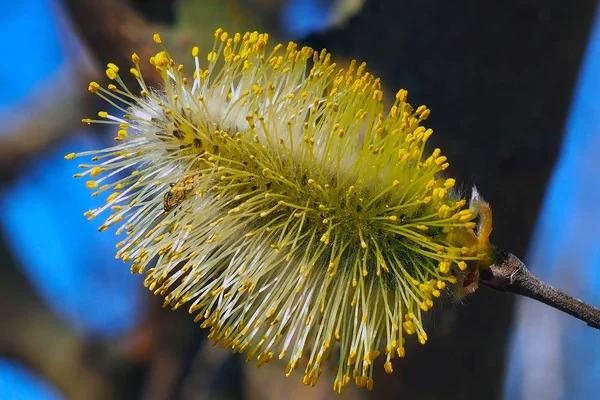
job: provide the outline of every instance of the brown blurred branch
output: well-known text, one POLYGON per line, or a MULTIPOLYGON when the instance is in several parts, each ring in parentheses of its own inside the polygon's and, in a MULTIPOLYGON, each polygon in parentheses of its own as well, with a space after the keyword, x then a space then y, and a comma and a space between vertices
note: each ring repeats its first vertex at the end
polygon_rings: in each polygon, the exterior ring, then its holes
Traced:
POLYGON ((27 157, 31 157, 41 152, 61 139, 73 133, 75 127, 80 125, 81 116, 86 114, 89 97, 83 88, 91 75, 91 69, 81 64, 67 64, 59 70, 57 74, 44 83, 27 99, 20 104, 14 106, 14 111, 2 127, 9 132, 4 132, 0 137, 0 177, 5 179, 14 173, 18 163, 27 157))
POLYGON ((512 254, 504 251, 500 251, 497 256, 496 262, 487 269, 482 271, 480 281, 483 285, 499 291, 512 293, 528 297, 546 304, 554 308, 562 311, 585 322, 590 326, 600 330, 600 310, 560 291, 543 282, 536 277, 526 268, 525 264, 512 254))
MULTIPOLYGON (((88 82, 97 75, 89 65, 79 59, 80 55, 76 55, 54 76, 45 83, 22 104, 15 106, 15 112, 4 126, 9 132, 4 132, 0 137, 0 177, 5 179, 13 174, 18 163, 25 158, 34 156, 63 138, 73 133, 83 115, 88 114, 87 106, 92 98, 85 90, 88 82)), ((128 66, 131 62, 131 53, 135 51, 145 60, 153 53, 151 32, 146 21, 124 2, 119 0, 64 0, 71 13, 72 23, 96 58, 104 63, 109 61, 128 66)), ((147 62, 141 64, 147 84, 152 85, 157 83, 158 75, 147 62)), ((122 75, 126 83, 130 78, 127 73, 122 75)))
POLYGON ((0 303, 0 320, 2 324, 0 331, 0 354, 12 358, 33 369, 53 383, 68 399, 103 399, 114 398, 118 391, 118 385, 86 358, 87 343, 74 330, 57 318, 47 306, 37 295, 7 254, 0 237, 0 258, 4 261, 0 270, 0 291, 4 299, 0 303))
MULTIPOLYGON (((131 64, 131 53, 136 52, 144 60, 148 60, 150 56, 156 52, 156 48, 152 40, 152 31, 145 20, 123 0, 63 0, 70 12, 72 21, 76 30, 96 59, 103 63, 112 62, 118 65, 126 66, 131 64)), ((151 86, 157 84, 160 78, 152 66, 144 62, 140 64, 145 81, 151 86)), ((123 78, 127 83, 128 74, 123 74, 123 78)), ((132 78, 130 82, 135 82, 132 78)))

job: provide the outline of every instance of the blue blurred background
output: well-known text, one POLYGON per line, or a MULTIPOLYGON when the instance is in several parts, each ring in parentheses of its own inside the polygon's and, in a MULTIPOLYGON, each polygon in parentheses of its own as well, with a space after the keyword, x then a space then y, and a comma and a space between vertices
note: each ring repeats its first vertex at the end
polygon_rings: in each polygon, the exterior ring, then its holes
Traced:
MULTIPOLYGON (((572 294, 584 301, 600 307, 600 212, 600 165, 597 158, 600 150, 600 14, 597 12, 576 86, 559 158, 550 181, 544 203, 527 258, 530 269, 543 280, 572 294)), ((510 359, 505 395, 506 399, 524 398, 531 399, 589 399, 597 397, 600 392, 600 334, 581 323, 576 323, 568 316, 528 299, 518 299, 516 324, 509 348, 510 359)))
MULTIPOLYGON (((495 232, 497 243, 511 245, 523 253, 532 236, 526 262, 540 278, 590 303, 600 306, 600 210, 600 168, 595 158, 600 149, 600 16, 579 5, 587 20, 572 23, 591 27, 578 35, 554 36, 546 25, 556 23, 556 9, 515 1, 488 18, 499 18, 498 27, 482 34, 497 35, 504 41, 479 44, 480 25, 470 22, 478 19, 477 5, 467 4, 453 16, 442 9, 443 2, 430 1, 418 6, 403 0, 389 10, 375 1, 344 0, 148 1, 131 1, 136 13, 163 32, 172 30, 175 43, 187 43, 190 32, 183 29, 186 14, 199 9, 229 30, 268 29, 283 39, 299 40, 316 47, 326 46, 341 58, 366 58, 394 94, 396 81, 409 88, 413 97, 449 111, 431 122, 448 149, 450 160, 457 159, 455 174, 489 194, 499 229, 495 232), (497 66, 485 63, 491 53, 531 51, 503 34, 506 20, 530 25, 531 37, 551 48, 565 46, 566 51, 551 53, 566 60, 563 68, 543 82, 556 82, 563 99, 555 104, 547 99, 555 92, 549 84, 546 92, 524 89, 507 95, 493 90, 479 91, 472 107, 458 107, 446 98, 469 102, 469 92, 461 84, 483 73, 492 83, 507 84, 497 66), (435 55, 446 62, 425 63, 436 50, 427 46, 453 34, 436 25, 436 14, 466 25, 453 39, 466 45, 458 63, 440 47, 435 55), (511 115, 508 95, 525 97, 522 104, 552 103, 555 113, 552 132, 546 132, 541 122, 522 123, 522 115, 536 111, 516 107, 511 115), (469 134, 480 125, 474 116, 487 105, 506 111, 485 122, 498 127, 492 145, 469 134), (395 21, 414 19, 432 20, 427 36, 410 28, 395 21), (534 234, 519 226, 519 217, 511 210, 521 210, 533 222, 539 217, 534 234), (536 160, 537 153, 549 154, 539 172, 522 160, 536 160), (520 125, 533 139, 523 139, 517 131, 520 125), (557 154, 556 167, 545 190, 557 154), (515 184, 508 193, 505 185, 515 184), (377 34, 383 28, 388 36, 377 34)), ((0 116, 4 123, 0 130, 0 228, 2 232, 0 307, 0 399, 129 398, 252 398, 257 389, 240 377, 235 390, 228 387, 227 376, 243 376, 245 367, 225 356, 206 351, 202 333, 185 313, 173 316, 160 310, 159 303, 147 296, 140 276, 130 276, 128 266, 114 260, 115 236, 99 232, 81 214, 103 199, 92 199, 81 181, 70 179, 77 166, 63 159, 65 153, 109 145, 111 133, 80 126, 79 119, 99 108, 84 93, 88 80, 101 76, 94 47, 85 48, 97 18, 82 21, 68 12, 75 1, 27 0, 3 3, 0 26, 5 48, 0 75, 0 116), (208 384, 197 377, 212 365, 208 384), (219 372, 226 377, 219 390, 219 372)), ((483 319, 475 330, 457 325, 456 307, 435 317, 441 336, 431 346, 449 346, 469 360, 454 358, 473 377, 477 370, 497 371, 478 387, 449 378, 454 387, 428 389, 415 396, 409 382, 425 383, 421 375, 408 369, 374 393, 412 398, 436 398, 435 389, 446 395, 441 398, 592 399, 600 392, 600 334, 543 305, 519 298, 513 325, 510 318, 511 300, 507 296, 483 300, 487 293, 480 293, 466 306, 483 319), (462 329, 471 329, 480 339, 500 337, 492 361, 453 337, 462 329), (502 329, 487 324, 481 310, 490 310, 490 304, 502 311, 502 329)), ((532 71, 544 76, 544 59, 539 71, 517 59, 505 67, 516 80, 532 71)), ((259 394, 276 399, 278 390, 261 387, 259 394)), ((366 393, 349 391, 344 398, 368 398, 366 393)), ((329 386, 325 385, 323 398, 329 397, 329 386)), ((435 365, 436 357, 422 356, 435 365)), ((294 391, 287 391, 286 398, 295 398, 294 391)))

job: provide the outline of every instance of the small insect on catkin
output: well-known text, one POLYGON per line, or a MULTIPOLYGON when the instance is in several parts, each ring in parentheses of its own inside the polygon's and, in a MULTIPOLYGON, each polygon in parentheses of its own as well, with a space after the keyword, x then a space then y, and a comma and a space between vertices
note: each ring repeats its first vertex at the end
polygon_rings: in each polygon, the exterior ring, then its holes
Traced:
MULTIPOLYGON (((326 52, 295 45, 268 47, 268 35, 255 32, 230 36, 218 28, 213 49, 205 56, 207 68, 202 70, 198 46, 191 50, 195 66, 189 78, 164 48, 149 59, 164 81, 162 88, 148 88, 141 74, 139 57, 133 53, 131 73, 140 85, 139 93, 126 87, 115 64, 109 63, 105 74, 113 82, 105 88, 92 81, 88 89, 125 115, 98 112, 99 119, 83 119, 85 123, 115 124, 117 146, 65 156, 92 158, 77 177, 85 177, 95 195, 109 191, 105 204, 84 214, 91 219, 105 212, 110 214, 99 229, 117 226, 116 233, 127 235, 118 245, 117 258, 130 263, 133 274, 146 270, 145 285, 174 309, 186 305, 216 343, 257 360, 259 366, 275 357, 287 360, 286 375, 303 364, 305 384, 315 385, 326 361, 335 364, 334 390, 339 391, 350 382, 372 389, 374 362, 382 353, 384 371, 392 373, 392 358, 405 356, 405 338, 414 335, 422 345, 428 339, 421 320, 447 285, 459 283, 486 255, 479 250, 474 211, 454 193, 455 180, 439 176, 449 165, 439 148, 426 154, 426 144, 433 131, 419 125, 431 112, 424 105, 414 109, 407 102, 407 91, 399 90, 390 109, 384 110, 381 82, 354 61, 347 70, 339 69, 326 52)), ((158 33, 153 40, 161 45, 158 33)))

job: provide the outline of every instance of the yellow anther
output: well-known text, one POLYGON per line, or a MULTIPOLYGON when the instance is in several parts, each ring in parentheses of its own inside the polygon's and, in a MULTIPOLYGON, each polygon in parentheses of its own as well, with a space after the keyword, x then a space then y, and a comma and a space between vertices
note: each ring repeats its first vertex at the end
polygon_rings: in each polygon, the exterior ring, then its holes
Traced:
POLYGON ((74 152, 70 153, 64 156, 65 159, 70 160, 75 158, 76 157, 76 153, 72 153, 74 152))
POLYGON ((191 53, 193 57, 197 57, 199 53, 199 47, 197 46, 193 46, 191 53))
POLYGON ((153 36, 153 41, 157 44, 161 44, 162 42, 162 40, 160 34, 156 33, 154 33, 153 36))
POLYGON ((403 321, 403 326, 404 330, 408 335, 412 335, 416 333, 416 329, 412 321, 405 321, 404 323, 403 321))
POLYGON ((112 69, 108 68, 106 71, 106 75, 109 79, 113 80, 116 79, 117 75, 117 73, 112 69))
POLYGON ((137 53, 133 52, 131 57, 133 64, 137 65, 138 63, 139 65, 140 59, 140 58, 137 53))
POLYGON ((461 261, 457 263, 458 266, 461 271, 465 271, 467 269, 467 265, 465 261, 461 261))
POLYGON ((100 86, 97 82, 93 81, 91 82, 90 82, 88 87, 88 91, 92 93, 96 93, 100 87, 100 86))
POLYGON ((92 189, 96 188, 98 187, 98 183, 96 181, 92 180, 88 181, 85 184, 87 188, 92 189))
POLYGON ((107 203, 113 201, 119 194, 119 192, 114 192, 108 196, 106 200, 107 203))
POLYGON ((404 358, 405 356, 405 349, 403 346, 399 346, 396 351, 399 358, 404 358))
POLYGON ((113 63, 108 63, 107 66, 107 68, 112 70, 116 73, 120 72, 119 71, 119 70, 118 66, 113 63))
POLYGON ((464 210, 462 210, 458 213, 460 222, 467 222, 473 219, 474 217, 472 212, 468 209, 464 210))
POLYGON ((393 371, 392 363, 389 361, 388 361, 384 363, 384 369, 386 373, 391 374, 393 371))
POLYGON ((433 131, 432 129, 428 129, 424 132, 422 140, 424 142, 426 142, 433 133, 433 131))
POLYGON ((136 68, 132 68, 131 67, 130 72, 134 77, 139 79, 140 77, 140 75, 137 69, 136 68))
POLYGON ((446 261, 441 261, 439 264, 439 271, 444 274, 449 272, 450 270, 450 263, 446 261))
POLYGON ((164 71, 169 64, 169 59, 167 54, 165 51, 161 51, 157 53, 156 52, 155 56, 151 57, 151 64, 155 66, 157 70, 162 71, 164 71))
POLYGON ((448 218, 450 215, 451 210, 449 206, 445 204, 443 204, 438 210, 438 216, 441 218, 448 218))
POLYGON ((407 90, 403 89, 400 89, 396 94, 396 99, 402 102, 406 102, 408 93, 407 90))
POLYGON ((446 162, 447 158, 446 156, 439 156, 441 157, 437 157, 434 162, 436 165, 440 166, 444 163, 446 162))
POLYGON ((374 361, 380 354, 380 351, 378 350, 371 350, 367 355, 366 357, 369 361, 370 362, 374 361))
POLYGON ((90 175, 91 177, 95 177, 99 175, 100 173, 104 171, 104 169, 100 167, 96 166, 90 170, 90 175))

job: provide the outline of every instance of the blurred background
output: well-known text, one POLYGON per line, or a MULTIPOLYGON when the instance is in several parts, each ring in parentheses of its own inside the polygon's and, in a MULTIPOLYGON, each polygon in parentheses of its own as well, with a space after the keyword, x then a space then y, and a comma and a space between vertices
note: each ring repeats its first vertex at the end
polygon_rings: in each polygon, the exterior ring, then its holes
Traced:
POLYGON ((104 63, 112 61, 125 67, 133 50, 146 59, 152 51, 151 33, 160 31, 172 52, 187 55, 192 44, 208 47, 217 26, 230 32, 256 30, 271 32, 274 40, 294 40, 318 49, 326 47, 341 65, 354 58, 365 61, 391 94, 406 87, 412 105, 426 104, 433 110, 427 124, 435 129, 434 141, 451 159, 450 174, 458 178, 465 193, 475 183, 494 210, 494 243, 524 259, 542 280, 600 307, 600 104, 600 22, 596 0, 581 0, 566 7, 564 1, 507 0, 502 2, 415 0, 23 0, 1 2, 0 29, 4 51, 0 63, 0 330, 0 399, 373 399, 381 397, 411 399, 590 399, 600 394, 600 333, 543 305, 482 289, 458 305, 446 298, 431 316, 427 346, 412 345, 391 376, 378 367, 372 393, 349 387, 339 396, 331 391, 333 378, 325 371, 316 388, 304 388, 298 374, 285 379, 282 366, 274 362, 259 369, 229 351, 211 347, 204 332, 183 309, 176 312, 161 309, 161 300, 148 295, 140 276, 130 276, 128 266, 114 260, 114 235, 98 233, 96 224, 87 222, 81 214, 101 200, 91 198, 83 183, 70 178, 77 166, 62 159, 67 152, 108 146, 114 133, 82 125, 81 118, 93 115, 104 106, 86 92, 89 80, 102 80, 104 63))

